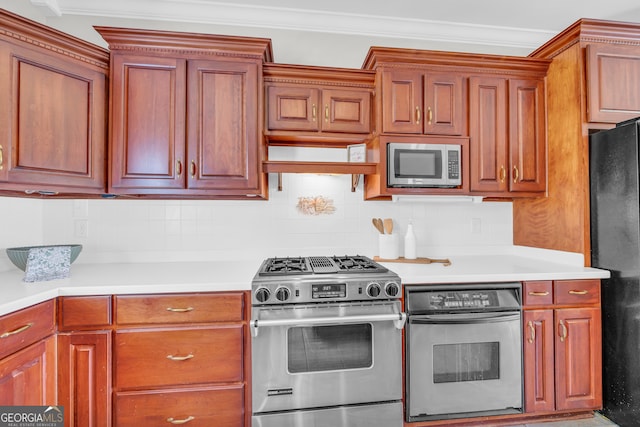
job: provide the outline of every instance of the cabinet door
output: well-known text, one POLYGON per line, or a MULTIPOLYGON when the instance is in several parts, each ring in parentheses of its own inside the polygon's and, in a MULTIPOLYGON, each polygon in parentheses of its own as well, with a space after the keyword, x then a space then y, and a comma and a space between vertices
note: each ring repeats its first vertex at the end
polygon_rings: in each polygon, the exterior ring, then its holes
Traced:
POLYGON ((0 406, 27 406, 56 405, 55 354, 56 350, 54 337, 50 337, 0 360, 0 406))
POLYGON ((469 81, 470 117, 470 187, 472 191, 501 192, 508 190, 507 177, 508 160, 507 149, 507 80, 503 78, 485 77, 471 77, 469 81))
POLYGON ((106 138, 106 72, 81 66, 60 55, 45 53, 0 42, 0 98, 3 105, 0 109, 0 180, 20 186, 7 187, 0 183, 0 188, 40 191, 65 191, 64 187, 91 193, 103 193, 106 188, 105 162, 106 138))
POLYGON ((382 72, 382 133, 391 133, 422 134, 423 132, 422 116, 423 100, 423 72, 411 70, 390 70, 382 72))
POLYGON ((636 46, 588 45, 586 58, 586 72, 588 107, 587 114, 589 122, 615 123, 640 116, 640 49, 636 46))
POLYGON ((465 120, 466 116, 465 103, 463 98, 464 88, 464 80, 462 76, 453 74, 435 74, 427 72, 425 83, 425 104, 423 108, 424 124, 424 133, 429 134, 452 135, 462 135, 465 127, 465 120))
POLYGON ((261 167, 259 160, 260 144, 258 126, 258 80, 259 72, 257 63, 216 60, 193 60, 188 63, 188 160, 188 188, 212 190, 212 194, 244 195, 261 193, 259 174, 261 167))
POLYGON ((524 385, 525 409, 526 413, 553 411, 555 407, 554 355, 554 327, 552 310, 527 310, 523 312, 524 328, 524 385))
POLYGON ((104 332, 91 332, 64 334, 58 335, 58 386, 59 404, 65 407, 65 427, 73 426, 78 427, 90 426, 99 427, 111 427, 111 386, 110 351, 111 334, 108 330, 104 332))
POLYGON ((511 163, 510 191, 544 192, 546 188, 546 150, 544 82, 540 80, 525 80, 515 79, 509 81, 509 144, 511 163))
POLYGON ((319 131, 319 120, 318 116, 320 107, 319 90, 311 87, 297 86, 288 86, 272 85, 267 87, 267 125, 269 130, 313 131, 319 131))
POLYGON ((556 410, 595 409, 602 407, 601 340, 601 312, 599 308, 556 309, 556 325, 555 340, 556 362, 556 410))
POLYGON ((323 132, 365 133, 371 132, 371 93, 368 91, 350 90, 330 89, 324 89, 322 92, 322 108, 321 127, 323 132))
POLYGON ((186 62, 180 59, 122 55, 117 54, 112 57, 112 99, 110 191, 116 193, 125 192, 129 189, 182 189, 185 185, 185 138, 186 62))

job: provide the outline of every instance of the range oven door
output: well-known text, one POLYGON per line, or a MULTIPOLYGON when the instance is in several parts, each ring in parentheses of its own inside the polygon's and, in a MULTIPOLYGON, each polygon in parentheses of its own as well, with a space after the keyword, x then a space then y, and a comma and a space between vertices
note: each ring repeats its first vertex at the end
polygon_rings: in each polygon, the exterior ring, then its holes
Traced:
POLYGON ((401 330, 404 325, 405 314, 401 312, 399 302, 380 302, 374 303, 311 304, 306 305, 254 308, 251 326, 253 335, 252 346, 252 405, 254 414, 261 413, 400 400, 402 396, 402 351, 401 330))
POLYGON ((407 350, 408 354, 407 368, 408 372, 407 391, 407 420, 411 421, 465 417, 522 412, 522 344, 521 313, 517 311, 506 312, 445 314, 409 316, 407 350))

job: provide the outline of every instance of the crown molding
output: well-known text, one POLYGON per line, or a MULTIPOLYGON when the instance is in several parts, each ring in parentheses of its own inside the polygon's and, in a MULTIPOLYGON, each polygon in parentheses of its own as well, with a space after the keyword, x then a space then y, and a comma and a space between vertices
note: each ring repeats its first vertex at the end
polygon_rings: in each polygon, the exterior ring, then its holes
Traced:
POLYGON ((363 36, 420 40, 478 45, 498 46, 533 50, 554 36, 555 32, 508 27, 480 25, 418 19, 410 19, 362 14, 351 14, 322 11, 247 5, 200 0, 119 0, 99 1, 77 0, 30 0, 33 5, 43 8, 47 14, 59 9, 60 16, 68 15, 101 16, 135 19, 212 24, 354 35, 363 36))
POLYGON ((32 4, 40 9, 45 16, 52 17, 56 16, 58 17, 62 15, 59 5, 57 0, 30 0, 32 4))

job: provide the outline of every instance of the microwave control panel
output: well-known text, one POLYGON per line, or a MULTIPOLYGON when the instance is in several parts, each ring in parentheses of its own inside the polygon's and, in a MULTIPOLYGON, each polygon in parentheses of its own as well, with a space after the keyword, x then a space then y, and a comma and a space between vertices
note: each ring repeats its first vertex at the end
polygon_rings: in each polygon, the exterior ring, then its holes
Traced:
POLYGON ((451 180, 456 180, 460 179, 460 161, 459 157, 461 152, 457 150, 447 150, 448 170, 448 178, 451 180))

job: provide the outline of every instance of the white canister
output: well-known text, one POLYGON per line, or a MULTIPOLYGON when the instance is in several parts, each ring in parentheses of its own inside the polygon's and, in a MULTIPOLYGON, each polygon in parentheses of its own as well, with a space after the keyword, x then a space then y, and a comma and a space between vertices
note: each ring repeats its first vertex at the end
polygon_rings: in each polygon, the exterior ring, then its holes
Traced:
POLYGON ((399 255, 399 244, 397 234, 379 234, 379 257, 382 259, 398 259, 399 255))

